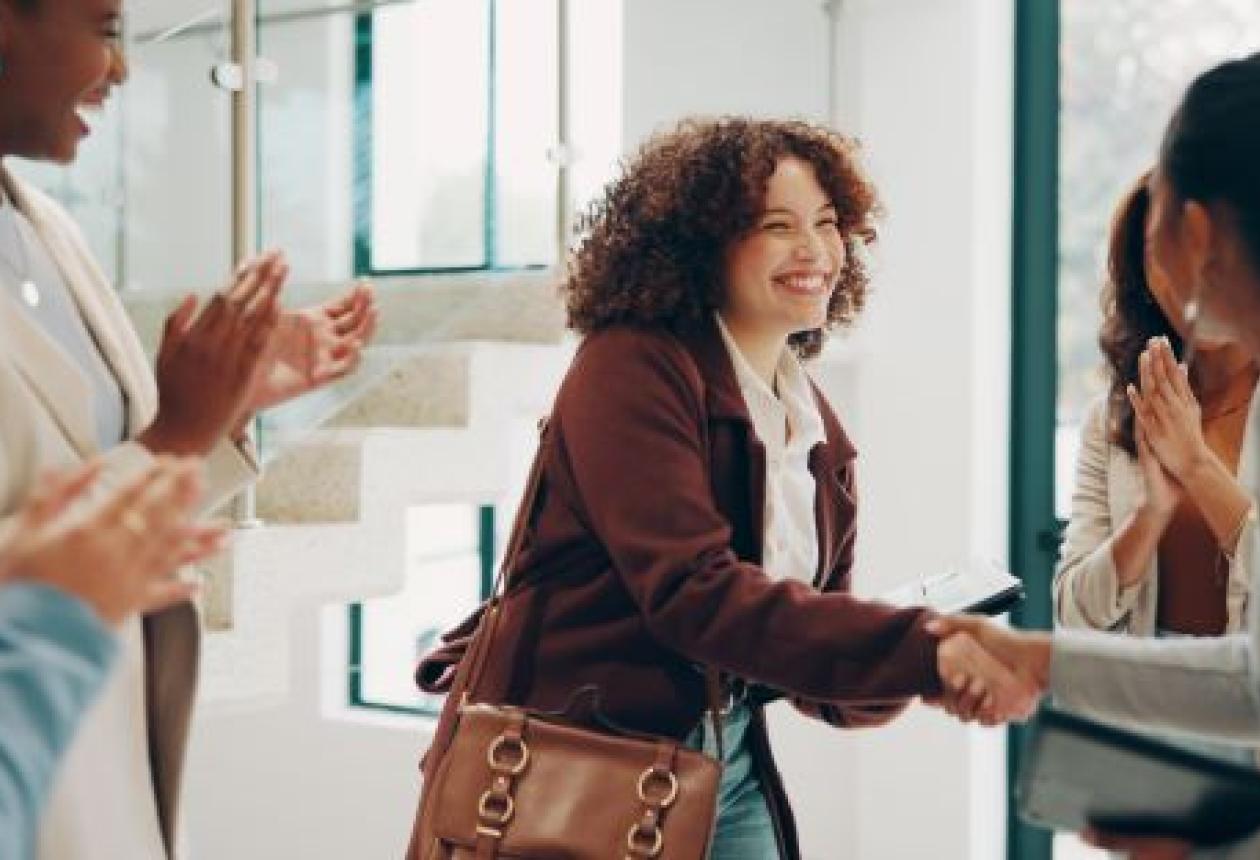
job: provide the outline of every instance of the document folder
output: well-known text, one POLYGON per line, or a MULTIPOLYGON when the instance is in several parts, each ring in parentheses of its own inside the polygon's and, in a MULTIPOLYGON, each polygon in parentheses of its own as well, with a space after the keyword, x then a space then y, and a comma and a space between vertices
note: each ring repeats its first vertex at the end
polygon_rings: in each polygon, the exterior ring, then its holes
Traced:
POLYGON ((900 607, 925 606, 941 614, 970 613, 994 616, 1004 613, 1020 602, 1024 596, 1023 583, 995 562, 979 559, 973 559, 941 574, 905 585, 879 596, 879 600, 900 607))
POLYGON ((1260 829, 1260 772, 1245 766, 1204 755, 1144 735, 1133 733, 1052 707, 1043 708, 1032 727, 1016 789, 1016 803, 1022 818, 1034 825, 1057 830, 1080 831, 1089 826, 1118 833, 1180 837, 1209 848, 1241 839, 1260 829))

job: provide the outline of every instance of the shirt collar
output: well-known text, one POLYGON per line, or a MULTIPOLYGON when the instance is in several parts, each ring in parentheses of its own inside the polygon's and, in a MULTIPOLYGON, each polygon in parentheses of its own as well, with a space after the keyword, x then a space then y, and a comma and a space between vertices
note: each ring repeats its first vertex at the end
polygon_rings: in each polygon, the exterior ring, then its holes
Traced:
POLYGON ((825 428, 816 403, 811 382, 799 359, 791 349, 784 349, 775 370, 778 396, 751 366, 721 316, 715 313, 716 324, 730 357, 739 386, 745 397, 754 396, 762 399, 768 404, 778 404, 785 410, 792 433, 791 443, 793 447, 802 446, 807 450, 826 440, 825 428))

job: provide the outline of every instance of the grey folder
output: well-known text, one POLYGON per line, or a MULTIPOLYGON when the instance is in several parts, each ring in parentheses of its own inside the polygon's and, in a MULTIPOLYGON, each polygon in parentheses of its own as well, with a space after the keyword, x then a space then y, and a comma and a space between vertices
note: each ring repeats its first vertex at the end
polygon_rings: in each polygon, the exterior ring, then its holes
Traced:
POLYGON ((1032 726, 1023 765, 1016 788, 1016 800, 1021 816, 1032 825, 1076 832, 1090 825, 1115 832, 1178 836, 1208 847, 1235 841, 1260 829, 1260 771, 1199 754, 1169 744, 1046 706, 1032 726))

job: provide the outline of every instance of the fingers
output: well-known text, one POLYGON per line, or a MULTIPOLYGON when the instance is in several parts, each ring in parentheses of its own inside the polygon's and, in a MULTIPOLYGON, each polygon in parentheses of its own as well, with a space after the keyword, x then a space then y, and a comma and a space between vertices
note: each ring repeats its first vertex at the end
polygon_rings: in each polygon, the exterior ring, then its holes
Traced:
POLYGON ((969 634, 957 633, 942 641, 938 649, 938 671, 948 704, 947 710, 965 721, 973 720, 986 702, 989 692, 986 680, 982 675, 976 653, 979 649, 969 634))
POLYGON ((177 554, 175 565, 179 567, 195 564, 208 560, 222 551, 226 542, 228 531, 226 525, 196 525, 188 527, 183 543, 177 554))
POLYGON ((106 525, 114 527, 123 521, 125 513, 131 510, 145 495, 171 458, 157 458, 145 468, 121 485, 94 518, 95 522, 88 525, 106 525))
MULTIPOLYGON (((1136 420, 1146 432, 1146 437, 1149 442, 1151 432, 1160 430, 1161 426, 1159 418, 1144 395, 1134 386, 1130 384, 1126 388, 1126 393, 1133 408, 1136 420)), ((1143 360, 1139 359, 1139 364, 1143 360)))
POLYGON ((206 311, 197 322, 208 336, 222 341, 221 347, 225 350, 242 346, 247 342, 253 348, 257 328, 270 323, 270 317, 278 313, 278 296, 288 272, 288 265, 277 250, 267 254, 247 260, 234 272, 232 285, 212 299, 206 311))
POLYGON ((989 654, 974 638, 963 633, 950 638, 957 646, 957 659, 962 660, 962 667, 968 676, 968 684, 959 696, 961 709, 968 720, 983 717, 989 721, 1005 721, 1024 714, 1022 682, 1002 663, 989 654))
POLYGON ((160 365, 165 363, 181 341, 188 333, 198 306, 198 299, 193 293, 185 296, 176 308, 168 315, 164 324, 162 337, 156 358, 156 362, 160 365))
POLYGON ((1162 412, 1174 412, 1197 408, 1197 401, 1189 382, 1187 369, 1176 361, 1170 342, 1164 337, 1150 339, 1147 347, 1139 358, 1139 373, 1141 377, 1143 395, 1153 409, 1162 412))
POLYGON ((1151 375, 1155 384, 1157 406, 1169 411, 1176 409, 1181 403, 1181 393, 1177 380, 1182 374, 1165 339, 1160 338, 1146 352, 1151 375))
POLYGON ((243 317, 252 318, 268 314, 278 309, 278 297, 290 271, 289 265, 277 251, 273 256, 269 257, 259 268, 251 291, 243 295, 240 300, 243 307, 243 317))
POLYGON ((358 284, 349 295, 334 304, 329 311, 329 316, 333 323, 334 330, 338 336, 360 339, 368 330, 369 325, 374 327, 378 312, 375 303, 374 291, 368 284, 358 284))
POLYGON ((264 275, 264 270, 272 266, 279 258, 279 251, 271 251, 264 254, 248 258, 242 261, 232 276, 232 282, 222 293, 225 300, 231 304, 238 305, 244 304, 257 288, 264 275))
POLYGON ((1157 374, 1152 350, 1148 348, 1139 356, 1139 375, 1141 386, 1141 398, 1146 411, 1144 419, 1152 429, 1159 430, 1166 426, 1166 422, 1169 417, 1167 397, 1157 374))
POLYGON ((925 628, 928 632, 941 637, 945 637, 959 632, 968 634, 978 639, 984 634, 989 623, 985 618, 979 616, 960 614, 961 615, 943 616, 935 618, 928 622, 925 628))
POLYGON ((1164 369, 1164 373, 1169 382, 1171 388, 1182 401, 1188 403, 1196 403, 1197 401, 1189 382, 1188 369, 1185 364, 1179 363, 1167 338, 1162 337, 1159 352, 1164 369))
POLYGON ((324 308, 324 314, 336 324, 336 330, 338 334, 345 334, 353 325, 353 319, 361 316, 371 310, 374 303, 374 292, 369 284, 365 282, 358 282, 349 291, 339 298, 330 301, 324 308))
POLYGON ((99 476, 102 466, 98 459, 70 470, 50 473, 43 478, 38 489, 31 496, 23 512, 23 525, 28 528, 41 528, 66 511, 71 505, 82 497, 99 476))

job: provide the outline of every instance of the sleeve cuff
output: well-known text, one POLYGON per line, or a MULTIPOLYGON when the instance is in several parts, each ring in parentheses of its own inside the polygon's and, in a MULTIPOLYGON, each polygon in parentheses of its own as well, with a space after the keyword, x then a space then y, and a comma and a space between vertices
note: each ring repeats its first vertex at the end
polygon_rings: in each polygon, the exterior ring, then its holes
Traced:
POLYGON ((935 617, 932 613, 924 611, 916 621, 912 636, 916 638, 912 645, 917 652, 917 662, 923 675, 920 695, 924 697, 937 697, 943 693, 944 687, 939 674, 938 652, 940 641, 939 637, 927 631, 925 626, 935 617))
POLYGON ((85 602, 63 591, 37 583, 27 582, 13 582, 0 589, 0 628, 7 627, 30 633, 51 641, 104 670, 112 661, 118 648, 116 635, 85 602))
POLYGON ((205 457, 205 469, 207 487, 201 510, 207 512, 218 509, 232 497, 257 479, 261 471, 257 453, 252 443, 247 440, 237 444, 225 438, 205 457))

